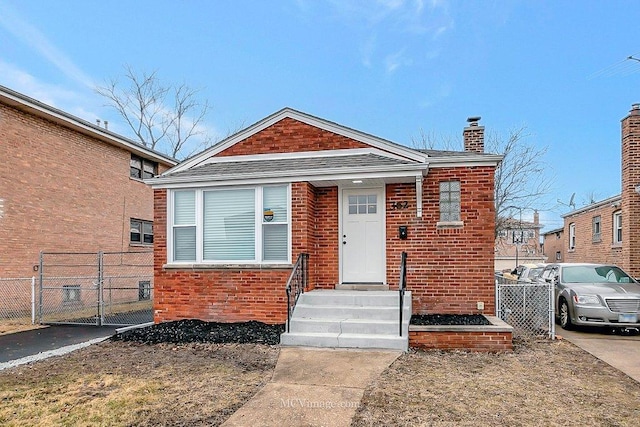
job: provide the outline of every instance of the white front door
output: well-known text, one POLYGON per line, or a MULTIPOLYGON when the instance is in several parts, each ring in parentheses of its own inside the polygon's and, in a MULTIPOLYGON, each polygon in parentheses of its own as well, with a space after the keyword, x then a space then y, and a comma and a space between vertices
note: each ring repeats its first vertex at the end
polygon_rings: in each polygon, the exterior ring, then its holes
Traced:
POLYGON ((384 188, 375 188, 371 189, 344 189, 342 197, 342 232, 341 241, 342 251, 341 266, 343 283, 383 283, 385 274, 384 249, 384 188))

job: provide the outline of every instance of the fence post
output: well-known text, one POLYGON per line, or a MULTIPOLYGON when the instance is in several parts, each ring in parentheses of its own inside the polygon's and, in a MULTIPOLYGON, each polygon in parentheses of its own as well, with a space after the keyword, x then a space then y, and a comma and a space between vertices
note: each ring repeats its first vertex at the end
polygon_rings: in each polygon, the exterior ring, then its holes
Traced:
POLYGON ((35 296, 35 276, 32 276, 31 281, 31 320, 32 324, 35 324, 36 313, 35 312, 35 303, 36 305, 35 296))
POLYGON ((38 310, 39 314, 39 323, 42 324, 43 322, 43 287, 44 273, 43 269, 44 263, 43 259, 44 257, 44 252, 40 250, 39 269, 39 306, 38 310))
POLYGON ((103 292, 103 252, 99 250, 98 255, 98 285, 97 289, 98 295, 98 311, 96 321, 97 326, 101 326, 104 322, 103 292))

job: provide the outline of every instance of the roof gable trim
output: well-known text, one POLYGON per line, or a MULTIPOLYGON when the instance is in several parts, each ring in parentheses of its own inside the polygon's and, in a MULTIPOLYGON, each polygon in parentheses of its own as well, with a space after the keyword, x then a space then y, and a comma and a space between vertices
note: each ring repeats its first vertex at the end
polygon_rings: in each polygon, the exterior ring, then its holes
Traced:
POLYGON ((424 154, 417 151, 365 133, 289 108, 284 108, 224 140, 172 169, 171 173, 188 169, 201 164, 213 156, 282 120, 288 118, 361 142, 370 146, 403 158, 424 163, 428 157, 424 154))

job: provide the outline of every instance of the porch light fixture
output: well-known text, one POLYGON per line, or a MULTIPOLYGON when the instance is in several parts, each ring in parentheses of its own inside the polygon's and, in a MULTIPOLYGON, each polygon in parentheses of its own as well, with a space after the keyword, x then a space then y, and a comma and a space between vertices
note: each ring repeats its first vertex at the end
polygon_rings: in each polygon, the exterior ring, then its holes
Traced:
POLYGON ((352 183, 356 184, 360 184, 364 182, 361 180, 352 180, 352 183))

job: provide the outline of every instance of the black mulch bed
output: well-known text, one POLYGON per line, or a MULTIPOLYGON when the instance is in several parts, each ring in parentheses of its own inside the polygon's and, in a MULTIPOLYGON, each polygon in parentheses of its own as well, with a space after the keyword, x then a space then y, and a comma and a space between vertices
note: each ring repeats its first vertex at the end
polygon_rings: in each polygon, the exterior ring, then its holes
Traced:
POLYGON ((148 344, 167 343, 173 343, 177 344, 184 343, 230 343, 247 344, 251 343, 273 345, 280 344, 280 335, 284 330, 284 325, 269 325, 261 322, 253 321, 241 323, 220 323, 189 319, 157 324, 148 327, 133 329, 114 336, 111 340, 132 341, 148 344))
POLYGON ((483 316, 478 314, 474 315, 436 314, 431 314, 427 315, 412 315, 410 322, 413 325, 490 325, 491 323, 483 316))

